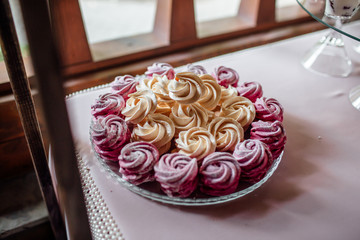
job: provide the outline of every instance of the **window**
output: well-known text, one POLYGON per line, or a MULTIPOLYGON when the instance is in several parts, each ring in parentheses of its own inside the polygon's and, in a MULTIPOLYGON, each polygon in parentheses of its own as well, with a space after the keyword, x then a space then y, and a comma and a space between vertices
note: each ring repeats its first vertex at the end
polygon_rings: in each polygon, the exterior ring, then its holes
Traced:
POLYGON ((156 0, 81 0, 79 1, 84 22, 85 29, 89 44, 92 44, 105 41, 142 34, 149 33, 153 31, 156 7, 156 0))
POLYGON ((306 13, 299 8, 298 7, 298 3, 294 0, 276 0, 276 21, 280 22, 283 21, 287 21, 295 19, 301 17, 306 17, 306 13))
MULTIPOLYGON (((140 59, 158 56, 180 50, 229 39, 299 22, 311 20, 297 4, 294 0, 63 0, 61 1, 49 1, 49 7, 54 29, 59 37, 60 50, 65 74, 71 76, 132 62, 140 59)), ((23 45, 25 63, 28 73, 32 73, 31 66, 27 57, 26 40, 23 45)), ((7 81, 6 71, 3 62, 0 62, 0 74, 1 82, 7 81)), ((11 1, 15 16, 18 10, 17 0, 11 1)), ((21 43, 24 35, 19 33, 21 43)))
POLYGON ((85 28, 88 41, 92 57, 96 61, 146 50, 156 47, 156 45, 151 44, 141 45, 141 39, 147 39, 153 35, 156 7, 157 0, 81 0, 79 1, 85 28))
MULTIPOLYGON (((28 75, 29 76, 33 75, 33 71, 29 54, 28 44, 25 32, 24 27, 23 21, 19 4, 19 0, 12 0, 14 1, 9 1, 10 5, 17 34, 21 50, 24 63, 26 71, 28 75)), ((9 79, 7 73, 3 55, 1 49, 0 50, 0 85, 3 84, 7 84, 9 88, 10 87, 7 83, 9 82, 9 79)))
POLYGON ((241 0, 194 0, 195 12, 195 18, 197 23, 226 18, 229 17, 234 17, 237 15, 241 0))

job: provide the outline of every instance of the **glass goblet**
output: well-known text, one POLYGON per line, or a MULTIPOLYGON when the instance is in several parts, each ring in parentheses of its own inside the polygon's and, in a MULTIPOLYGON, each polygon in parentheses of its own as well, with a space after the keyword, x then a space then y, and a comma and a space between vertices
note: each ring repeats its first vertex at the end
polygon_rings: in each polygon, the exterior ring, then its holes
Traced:
MULTIPOLYGON (((322 37, 315 45, 305 56, 302 60, 302 63, 305 68, 311 71, 330 76, 341 77, 347 77, 352 71, 352 63, 346 52, 344 43, 341 34, 333 29, 331 29, 329 33, 322 37)), ((343 23, 349 21, 358 10, 360 6, 360 0, 325 0, 325 7, 324 16, 321 20, 336 29, 341 30, 343 23)))

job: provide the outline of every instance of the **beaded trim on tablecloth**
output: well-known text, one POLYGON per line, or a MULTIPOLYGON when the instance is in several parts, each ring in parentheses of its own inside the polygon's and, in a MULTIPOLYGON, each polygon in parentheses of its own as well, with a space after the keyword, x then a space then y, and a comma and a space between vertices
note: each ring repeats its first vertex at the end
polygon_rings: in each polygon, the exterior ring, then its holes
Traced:
MULTIPOLYGON (((77 155, 77 159, 80 176, 88 217, 93 239, 96 240, 109 240, 107 239, 125 240, 121 232, 109 210, 91 175, 90 169, 87 167, 85 162, 82 158, 78 152, 77 155)), ((83 90, 67 95, 66 98, 67 99, 74 97, 78 95, 93 91, 99 89, 105 88, 109 86, 109 84, 104 84, 91 88, 83 90)))
POLYGON ((92 177, 89 168, 87 168, 86 164, 79 154, 77 154, 78 165, 80 173, 81 183, 82 181, 82 187, 84 194, 85 203, 88 215, 90 227, 92 234, 94 240, 106 240, 110 239, 125 240, 109 210, 92 177))

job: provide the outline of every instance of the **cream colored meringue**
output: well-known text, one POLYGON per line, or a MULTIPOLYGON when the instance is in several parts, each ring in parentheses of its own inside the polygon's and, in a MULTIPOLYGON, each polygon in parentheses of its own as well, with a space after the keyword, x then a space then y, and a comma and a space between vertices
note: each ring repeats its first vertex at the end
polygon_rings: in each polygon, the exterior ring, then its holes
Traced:
POLYGON ((171 112, 171 106, 170 104, 172 103, 162 102, 159 98, 158 100, 157 106, 155 112, 156 113, 158 113, 163 114, 167 116, 169 116, 171 112))
POLYGON ((204 158, 215 151, 216 147, 216 143, 215 138, 206 128, 200 127, 194 127, 187 131, 183 131, 179 133, 179 137, 175 141, 177 147, 179 151, 178 152, 200 160, 204 158))
POLYGON ((169 94, 170 98, 176 101, 181 104, 190 104, 195 102, 201 97, 205 90, 205 86, 202 81, 196 74, 189 72, 183 72, 176 74, 175 80, 170 80, 170 83, 168 85, 169 94))
POLYGON ((254 106, 252 102, 248 99, 244 97, 238 96, 237 97, 233 97, 228 99, 222 103, 220 112, 220 116, 223 116, 232 118, 239 122, 242 127, 243 127, 245 131, 251 123, 254 119, 256 115, 256 111, 254 106))
POLYGON ((225 117, 217 117, 212 120, 208 126, 208 129, 211 134, 215 137, 216 141, 216 147, 217 151, 232 151, 234 150, 237 143, 242 142, 244 139, 244 131, 240 124, 235 120, 231 118, 225 117))
POLYGON ((129 95, 129 99, 127 100, 125 108, 122 110, 122 114, 126 117, 125 120, 130 122, 134 124, 136 124, 142 121, 147 115, 152 113, 155 112, 157 104, 157 99, 154 93, 150 90, 143 90, 130 94, 129 95))
POLYGON ((220 100, 222 94, 220 93, 222 92, 221 87, 217 82, 212 76, 208 74, 205 74, 200 76, 205 86, 205 90, 203 94, 199 100, 198 99, 198 103, 208 110, 211 110, 215 109, 220 100))
POLYGON ((168 117, 162 114, 150 114, 143 122, 138 124, 133 130, 132 139, 136 141, 143 141, 151 143, 156 146, 159 151, 160 155, 168 151, 170 147, 172 139, 175 133, 175 127, 173 121, 168 117))
POLYGON ((169 81, 166 75, 162 76, 161 76, 154 74, 153 77, 149 77, 142 80, 136 88, 138 91, 141 90, 146 90, 148 89, 152 91, 157 97, 159 99, 164 102, 170 102, 174 101, 169 97, 169 92, 168 87, 169 81))
POLYGON ((197 103, 193 103, 193 104, 186 105, 180 104, 176 104, 171 108, 171 112, 169 117, 173 120, 176 130, 176 133, 183 131, 189 130, 190 128, 197 127, 206 127, 206 125, 208 121, 208 110, 207 110, 197 103))
POLYGON ((238 96, 238 92, 237 92, 236 88, 235 88, 231 86, 230 86, 227 88, 226 88, 222 86, 221 87, 221 95, 219 103, 221 104, 222 103, 228 99, 234 97, 238 96))

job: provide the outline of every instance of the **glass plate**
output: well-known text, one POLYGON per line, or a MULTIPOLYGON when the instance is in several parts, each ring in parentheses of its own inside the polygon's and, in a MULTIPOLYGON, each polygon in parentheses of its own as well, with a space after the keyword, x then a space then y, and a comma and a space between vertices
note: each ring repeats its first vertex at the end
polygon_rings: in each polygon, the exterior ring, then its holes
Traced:
MULTIPOLYGON (((139 195, 144 197, 158 202, 176 205, 189 206, 198 206, 213 205, 228 202, 242 197, 250 193, 258 188, 264 184, 273 174, 277 168, 283 156, 283 151, 281 154, 273 163, 266 174, 263 179, 256 183, 252 184, 240 182, 238 188, 234 193, 227 195, 215 197, 203 194, 197 190, 187 198, 171 197, 168 196, 163 193, 160 188, 160 184, 156 182, 150 182, 141 184, 137 186, 130 183, 122 179, 119 172, 119 168, 118 164, 113 162, 107 161, 103 159, 94 151, 93 151, 96 157, 102 166, 109 175, 122 185, 131 191, 139 195)), ((91 144, 92 142, 90 138, 91 144)), ((93 145, 92 148, 94 150, 93 145)))

